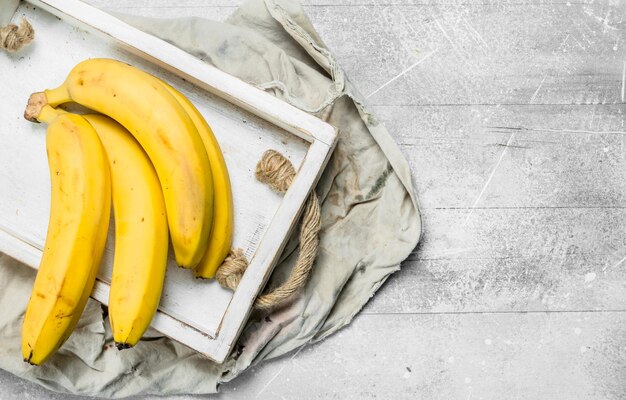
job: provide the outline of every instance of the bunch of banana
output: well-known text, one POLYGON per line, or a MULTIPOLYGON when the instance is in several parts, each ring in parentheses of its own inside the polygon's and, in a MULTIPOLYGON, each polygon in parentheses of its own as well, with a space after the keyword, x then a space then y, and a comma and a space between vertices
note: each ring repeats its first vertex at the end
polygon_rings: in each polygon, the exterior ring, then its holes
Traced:
POLYGON ((212 278, 230 249, 233 224, 233 206, 229 175, 219 145, 204 118, 187 98, 166 83, 151 75, 121 62, 108 59, 92 59, 77 64, 60 87, 31 95, 25 114, 27 120, 48 123, 47 140, 53 192, 50 223, 42 260, 23 325, 23 354, 25 360, 38 365, 47 359, 67 338, 78 320, 95 281, 107 232, 111 197, 115 221, 115 251, 109 303, 109 316, 114 339, 119 348, 132 347, 138 342, 149 325, 157 309, 165 277, 169 229, 176 262, 182 267, 193 268, 197 277, 212 278), (75 115, 53 107, 70 102, 76 103, 105 115, 75 115))

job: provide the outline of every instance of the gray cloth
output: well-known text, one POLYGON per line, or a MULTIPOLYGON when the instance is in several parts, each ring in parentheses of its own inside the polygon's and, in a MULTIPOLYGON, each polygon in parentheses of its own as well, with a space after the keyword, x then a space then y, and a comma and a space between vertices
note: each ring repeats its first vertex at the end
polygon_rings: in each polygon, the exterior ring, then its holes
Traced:
MULTIPOLYGON (((51 389, 79 394, 118 397, 140 394, 199 394, 216 392, 218 384, 231 380, 247 368, 264 360, 280 356, 304 344, 321 340, 349 323, 373 294, 416 246, 421 232, 420 214, 412 186, 408 164, 386 130, 358 101, 358 95, 298 4, 289 0, 252 0, 241 7, 224 23, 195 18, 162 20, 125 16, 121 18, 145 31, 161 37, 205 61, 337 126, 341 130, 338 145, 317 187, 322 203, 322 225, 320 251, 307 286, 292 304, 263 318, 255 314, 251 316, 234 352, 223 365, 217 365, 191 350, 154 332, 133 349, 119 352, 113 346, 107 319, 103 320, 100 305, 91 301, 71 338, 47 364, 41 367, 29 367, 20 358, 20 337, 21 321, 33 283, 34 271, 0 254, 0 367, 51 389)), ((294 264, 297 243, 292 239, 270 281, 273 286, 285 278, 294 264)))
POLYGON ((3 0, 3 2, 0 6, 0 27, 3 27, 9 24, 19 4, 19 0, 3 0))

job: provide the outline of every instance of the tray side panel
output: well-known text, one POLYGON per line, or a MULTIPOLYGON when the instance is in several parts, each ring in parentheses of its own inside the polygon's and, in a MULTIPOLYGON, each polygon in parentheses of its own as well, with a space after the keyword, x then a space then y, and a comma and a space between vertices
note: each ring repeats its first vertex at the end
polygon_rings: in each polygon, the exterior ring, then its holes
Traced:
POLYGON ((153 62, 161 67, 189 80, 200 87, 227 100, 245 110, 249 111, 307 141, 320 141, 332 146, 337 134, 332 126, 257 88, 210 65, 204 63, 188 53, 158 38, 140 31, 109 14, 78 0, 28 0, 33 3, 78 25, 87 28, 92 32, 97 31, 109 38, 116 40, 130 52, 153 62))

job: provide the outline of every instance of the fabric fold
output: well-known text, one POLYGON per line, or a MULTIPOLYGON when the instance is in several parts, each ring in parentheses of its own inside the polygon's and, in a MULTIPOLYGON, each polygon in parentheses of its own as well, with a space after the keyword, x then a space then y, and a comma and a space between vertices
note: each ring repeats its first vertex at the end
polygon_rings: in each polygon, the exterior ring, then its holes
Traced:
MULTIPOLYGON (((216 392, 220 383, 230 381, 251 366, 282 355, 308 343, 321 340, 348 324, 418 243, 421 233, 421 219, 408 164, 386 129, 368 112, 360 97, 298 3, 290 0, 249 0, 223 23, 196 18, 158 19, 116 14, 122 20, 181 48, 202 60, 336 126, 340 132, 337 147, 317 186, 322 208, 322 230, 320 234, 320 250, 307 285, 291 304, 268 315, 254 313, 250 318, 233 352, 224 364, 218 365, 189 349, 153 331, 132 350, 117 351, 99 305, 91 301, 71 339, 51 360, 50 364, 35 369, 23 363, 19 355, 21 319, 31 290, 34 272, 5 256, 0 256, 0 325, 0 367, 53 390, 86 395, 118 398, 138 394, 202 394, 216 392)), ((292 237, 268 284, 276 286, 288 275, 296 259, 297 238, 292 237)))

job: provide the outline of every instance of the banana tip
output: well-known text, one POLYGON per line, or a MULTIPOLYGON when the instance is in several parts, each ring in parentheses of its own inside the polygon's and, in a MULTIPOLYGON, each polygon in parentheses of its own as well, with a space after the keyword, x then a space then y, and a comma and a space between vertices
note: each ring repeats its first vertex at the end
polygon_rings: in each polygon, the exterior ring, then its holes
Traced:
POLYGON ((31 365, 36 366, 37 366, 37 364, 33 362, 32 363, 33 351, 31 350, 27 358, 24 358, 23 361, 31 365))
POLYGON ((127 349, 132 347, 133 346, 127 343, 116 342, 116 345, 117 349, 121 351, 122 350, 127 349))
POLYGON ((27 106, 24 113, 24 118, 29 121, 34 122, 38 122, 37 119, 40 113, 42 108, 47 104, 47 100, 46 96, 44 92, 37 92, 32 94, 29 98, 27 106))

